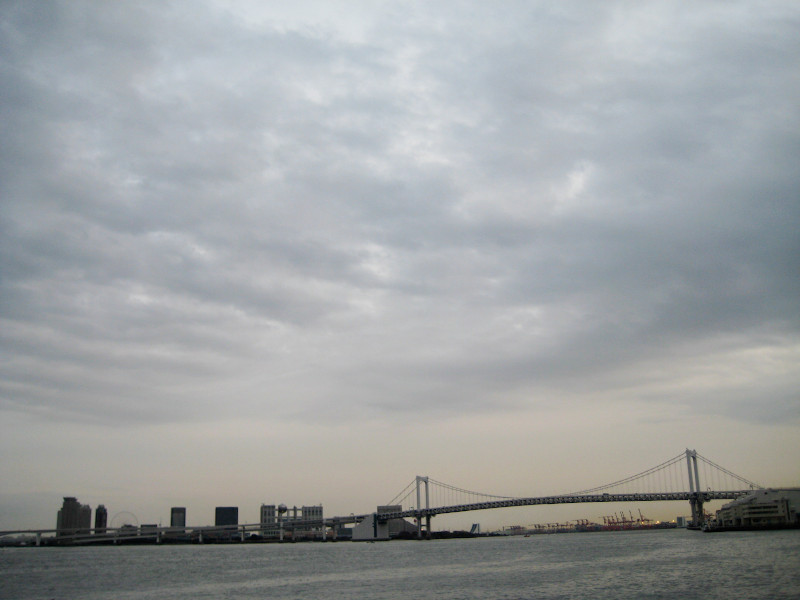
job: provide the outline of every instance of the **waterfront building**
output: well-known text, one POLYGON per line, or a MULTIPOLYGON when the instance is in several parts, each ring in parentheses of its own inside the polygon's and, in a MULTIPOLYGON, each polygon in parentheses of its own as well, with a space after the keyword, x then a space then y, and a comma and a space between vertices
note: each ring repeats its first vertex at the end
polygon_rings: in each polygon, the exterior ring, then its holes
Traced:
POLYGON ((216 532, 209 534, 209 539, 226 540, 231 540, 236 536, 238 521, 238 507, 215 507, 215 526, 219 528, 216 532))
POLYGON ((234 526, 238 525, 238 507, 215 507, 215 526, 219 527, 222 526, 234 526))
POLYGON ((87 505, 82 505, 78 502, 76 497, 64 497, 62 507, 58 512, 57 517, 57 536, 72 535, 79 533, 88 533, 91 528, 91 508, 87 505))
POLYGON ((107 525, 107 510, 103 504, 97 506, 95 513, 95 525, 94 523, 95 534, 102 534, 106 533, 107 525))
POLYGON ((170 523, 170 527, 186 527, 186 507, 172 507, 171 510, 170 523))
POLYGON ((79 533, 86 534, 90 533, 91 529, 91 523, 92 511, 90 505, 81 505, 79 512, 79 533))
POLYGON ((417 527, 404 519, 385 519, 380 516, 390 513, 402 512, 402 505, 385 505, 383 506, 378 506, 375 513, 367 516, 364 520, 354 526, 352 530, 352 539, 355 541, 387 540, 393 537, 397 537, 403 534, 412 535, 416 535, 417 531, 417 527))
POLYGON ((322 505, 304 506, 301 509, 301 521, 311 522, 315 526, 316 521, 321 524, 323 520, 323 509, 322 505))
POLYGON ((71 533, 78 529, 78 525, 80 505, 75 497, 64 497, 61 509, 59 509, 57 517, 57 523, 56 527, 58 536, 66 535, 68 530, 71 533))
MULTIPOLYGON (((388 534, 390 538, 394 538, 404 534, 416 534, 417 530, 416 526, 412 523, 404 519, 390 519, 388 522, 388 534)), ((400 512, 403 510, 402 505, 386 505, 377 507, 378 515, 386 513, 400 512)))
POLYGON ((757 528, 800 527, 800 488, 789 488, 787 489, 768 489, 756 490, 725 505, 717 513, 713 528, 757 528))
POLYGON ((277 518, 278 514, 276 505, 272 504, 262 504, 259 511, 260 517, 259 523, 260 523, 261 534, 264 536, 272 536, 277 534, 277 518))
POLYGON ((259 511, 260 517, 259 523, 262 535, 272 537, 279 537, 281 530, 290 531, 294 539, 304 537, 321 536, 324 526, 323 505, 305 505, 301 507, 294 506, 290 508, 283 504, 278 505, 270 504, 262 504, 259 511))
POLYGON ((302 506, 301 511, 301 520, 303 523, 301 530, 303 533, 304 537, 313 537, 322 536, 324 531, 323 508, 321 504, 320 505, 302 506))

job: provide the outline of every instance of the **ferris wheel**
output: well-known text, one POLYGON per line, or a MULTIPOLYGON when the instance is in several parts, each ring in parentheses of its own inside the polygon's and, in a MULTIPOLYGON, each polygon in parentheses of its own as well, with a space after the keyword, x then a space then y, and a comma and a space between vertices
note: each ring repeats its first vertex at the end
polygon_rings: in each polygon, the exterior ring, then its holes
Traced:
POLYGON ((138 518, 132 513, 128 511, 122 511, 115 514, 112 519, 110 526, 113 529, 119 529, 125 527, 134 527, 138 529, 139 525, 138 518))

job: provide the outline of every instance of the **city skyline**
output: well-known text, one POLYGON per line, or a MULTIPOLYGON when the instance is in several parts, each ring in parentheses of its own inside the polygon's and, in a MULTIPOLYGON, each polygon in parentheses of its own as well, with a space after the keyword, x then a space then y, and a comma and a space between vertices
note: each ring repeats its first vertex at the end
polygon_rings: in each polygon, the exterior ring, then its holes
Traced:
MULTIPOLYGON (((274 499, 324 505, 328 515, 370 512, 420 475, 489 494, 522 497, 567 493, 627 477, 690 448, 762 486, 789 487, 800 484, 800 213, 799 4, 786 0, 607 2, 321 2, 269 3, 227 0, 115 2, 14 0, 0 4, 0 90, 0 450, 0 529, 49 526, 64 496, 134 514, 144 523, 169 522, 171 506, 212 521, 215 506, 241 506, 240 519, 257 522, 259 504, 274 499)), ((433 527, 468 529, 475 517, 486 530, 509 524, 599 517, 574 506, 436 518, 433 527)), ((647 506, 651 518, 672 519, 687 509, 677 505, 647 506)))
MULTIPOLYGON (((684 516, 647 518, 637 506, 641 521, 681 523, 688 520, 697 524, 702 521, 704 513, 710 515, 726 501, 737 498, 753 490, 770 491, 712 461, 693 450, 687 449, 684 453, 635 475, 599 487, 549 498, 513 498, 482 495, 425 477, 418 477, 393 499, 397 504, 378 506, 377 513, 400 513, 406 511, 408 519, 414 515, 414 496, 419 509, 433 508, 436 517, 461 512, 466 508, 474 516, 497 510, 510 513, 508 501, 515 500, 516 507, 545 506, 549 512, 553 505, 574 504, 576 497, 587 496, 576 504, 601 502, 605 511, 612 514, 599 516, 605 524, 607 517, 616 522, 626 509, 632 516, 631 503, 647 503, 649 509, 653 506, 675 505, 676 501, 689 502, 692 514, 688 519, 684 516), (701 492, 698 506, 691 492, 701 492), (678 496, 666 501, 665 495, 678 496), (486 502, 496 506, 485 509, 486 502), (473 507, 458 506, 466 504, 473 507)), ((258 522, 262 534, 281 522, 318 522, 323 520, 323 505, 310 505, 265 504, 261 503, 258 522)), ((90 517, 90 507, 77 502, 76 497, 65 497, 63 508, 58 511, 58 529, 62 529, 62 514, 76 513, 63 528, 68 529, 86 528, 90 517), (78 512, 86 512, 84 525, 77 526, 78 512), (74 510, 66 510, 69 504, 74 510)), ((213 526, 253 525, 248 519, 239 519, 239 506, 216 506, 213 526)), ((170 528, 187 526, 186 510, 184 506, 170 508, 170 528)), ((103 504, 97 507, 95 528, 104 530, 108 512, 103 504)), ((361 516, 354 521, 354 514, 328 515, 328 519, 354 523, 367 515, 359 511, 361 516)), ((116 523, 117 527, 140 523, 131 512, 122 512, 131 519, 125 523, 116 523)), ((568 521, 585 524, 600 522, 586 516, 568 521)), ((439 527, 444 530, 467 529, 462 526, 452 527, 452 519, 449 527, 439 527)), ((481 522, 473 522, 471 529, 480 529, 481 522)), ((195 522, 192 526, 209 527, 195 522)), ((429 515, 424 528, 429 529, 429 515)), ((153 528, 155 524, 140 527, 153 528)), ((515 523, 516 528, 525 528, 515 523)))

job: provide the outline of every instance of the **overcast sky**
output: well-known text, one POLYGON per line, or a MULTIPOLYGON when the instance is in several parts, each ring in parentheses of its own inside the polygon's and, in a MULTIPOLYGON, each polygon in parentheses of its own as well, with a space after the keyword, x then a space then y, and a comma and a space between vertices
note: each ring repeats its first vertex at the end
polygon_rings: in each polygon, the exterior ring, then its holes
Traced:
MULTIPOLYGON (((210 523, 216 505, 238 505, 242 521, 256 521, 260 503, 323 504, 326 516, 373 511, 420 473, 468 489, 515 497, 574 491, 632 475, 689 449, 763 485, 800 485, 800 8, 795 1, 522 2, 193 2, 2 2, 0 20, 0 528, 53 527, 63 495, 135 514, 140 522, 169 522, 169 506, 186 506, 189 524, 210 523)), ((555 509, 535 508, 520 516, 496 511, 479 516, 485 526, 555 521, 555 509)), ((579 507, 572 516, 597 519, 596 508, 579 507)), ((688 513, 688 506, 671 505, 660 518, 688 513)), ((452 523, 468 526, 479 517, 466 515, 452 523)))

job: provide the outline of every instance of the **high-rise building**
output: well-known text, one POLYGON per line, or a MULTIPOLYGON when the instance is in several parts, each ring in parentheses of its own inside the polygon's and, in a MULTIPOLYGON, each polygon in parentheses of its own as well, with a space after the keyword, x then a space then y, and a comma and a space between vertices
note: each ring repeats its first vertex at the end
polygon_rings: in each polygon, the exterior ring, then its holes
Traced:
POLYGON ((57 536, 69 535, 76 533, 79 527, 80 515, 80 510, 81 506, 76 497, 64 497, 62 507, 58 512, 57 521, 57 536))
POLYGON ((95 522, 94 526, 95 530, 95 534, 102 534, 106 532, 107 524, 107 511, 104 505, 100 503, 97 507, 95 511, 95 522))
POLYGON ((91 509, 89 505, 81 505, 75 497, 64 497, 62 507, 58 512, 57 519, 57 536, 72 535, 79 533, 88 533, 91 529, 91 509))
POLYGON ((262 535, 274 535, 277 530, 277 510, 275 505, 270 505, 262 504, 260 508, 260 521, 262 535))
POLYGON ((81 505, 79 512, 79 533, 84 534, 89 534, 91 529, 91 521, 92 511, 90 505, 81 505))
POLYGON ((234 526, 238 525, 238 507, 215 507, 215 526, 234 526))
POLYGON ((170 527, 186 527, 186 507, 172 507, 171 510, 170 527))
POLYGON ((216 532, 209 535, 209 537, 214 537, 221 540, 231 540, 237 535, 238 515, 238 507, 216 507, 215 512, 215 526, 219 528, 216 532))

